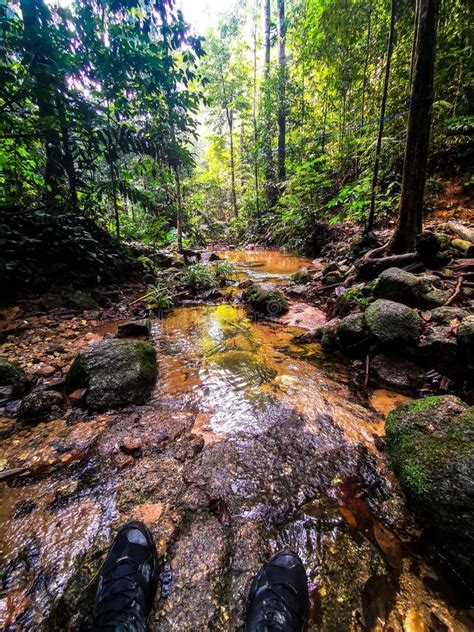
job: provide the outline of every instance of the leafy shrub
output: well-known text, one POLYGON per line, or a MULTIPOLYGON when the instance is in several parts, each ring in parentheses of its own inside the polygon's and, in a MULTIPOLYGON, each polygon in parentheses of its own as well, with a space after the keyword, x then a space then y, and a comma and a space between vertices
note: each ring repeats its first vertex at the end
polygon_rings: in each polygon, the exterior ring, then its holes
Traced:
POLYGON ((149 299, 149 302, 157 309, 165 310, 171 308, 174 304, 174 298, 172 293, 170 289, 164 285, 156 285, 152 294, 149 299))

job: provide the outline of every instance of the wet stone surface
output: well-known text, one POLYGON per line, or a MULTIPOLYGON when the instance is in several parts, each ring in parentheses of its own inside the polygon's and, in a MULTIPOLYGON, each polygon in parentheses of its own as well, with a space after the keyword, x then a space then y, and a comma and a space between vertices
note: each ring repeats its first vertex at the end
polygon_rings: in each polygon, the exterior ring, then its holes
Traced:
MULTIPOLYGON (((309 629, 330 631, 375 630, 469 630, 474 627, 465 603, 447 590, 441 572, 417 546, 420 532, 403 499, 380 445, 384 418, 375 409, 388 410, 398 398, 388 395, 372 409, 352 393, 349 366, 323 354, 317 342, 300 346, 293 340, 302 330, 285 324, 253 321, 237 304, 178 308, 152 324, 150 341, 156 349, 160 375, 150 399, 144 405, 130 405, 117 412, 99 415, 68 407, 63 418, 12 432, 0 440, 0 472, 19 467, 23 472, 0 483, 0 561, 1 567, 0 628, 27 630, 81 630, 90 622, 97 574, 117 527, 133 517, 146 522, 154 535, 163 565, 163 585, 156 599, 149 626, 151 631, 241 630, 249 584, 263 561, 282 546, 292 546, 304 560, 311 586, 312 616, 309 629)), ((118 322, 147 315, 130 311, 130 298, 108 314, 110 324, 73 316, 65 325, 34 324, 52 331, 46 344, 64 347, 55 357, 59 379, 67 370, 75 354, 88 343, 116 333, 118 322)), ((252 253, 250 273, 288 276, 309 262, 279 254, 252 253)), ((35 332, 32 327, 6 343, 5 355, 36 375, 36 365, 29 367, 35 332)), ((248 254, 233 253, 243 264, 248 254)), ((14 421, 5 410, 6 424, 14 421)))

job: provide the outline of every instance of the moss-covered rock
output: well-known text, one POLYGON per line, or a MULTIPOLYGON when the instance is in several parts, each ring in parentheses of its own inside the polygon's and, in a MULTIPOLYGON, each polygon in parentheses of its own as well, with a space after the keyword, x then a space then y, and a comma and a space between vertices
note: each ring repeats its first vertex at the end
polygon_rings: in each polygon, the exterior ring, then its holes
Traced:
POLYGON ((312 276, 306 268, 302 268, 296 272, 292 274, 291 273, 290 279, 296 284, 305 284, 309 283, 312 279, 312 276))
POLYGON ((330 353, 338 350, 339 348, 336 332, 336 326, 327 326, 319 329, 317 334, 320 334, 321 348, 325 351, 330 353))
POLYGON ((421 320, 418 314, 412 309, 401 303, 380 299, 369 305, 365 312, 365 320, 370 331, 380 344, 388 346, 414 344, 418 339, 421 329, 421 320))
POLYGON ((389 268, 380 274, 374 287, 374 296, 377 298, 390 300, 414 307, 435 307, 443 304, 447 299, 449 295, 440 288, 440 282, 438 278, 434 276, 418 276, 399 268, 389 268))
POLYGON ((347 316, 339 321, 336 326, 336 335, 338 347, 348 353, 357 354, 364 351, 369 347, 372 337, 365 320, 363 313, 355 313, 347 316))
POLYGON ((156 354, 154 347, 147 342, 111 339, 97 342, 90 345, 77 355, 66 378, 66 390, 71 392, 77 389, 86 388, 85 405, 92 410, 103 410, 112 409, 131 404, 142 404, 147 400, 151 393, 157 375, 156 354))
POLYGON ((462 321, 467 314, 460 308, 449 306, 441 306, 443 307, 438 307, 431 310, 431 315, 430 322, 441 324, 448 324, 454 320, 462 321))
POLYGON ((421 320, 416 311, 403 304, 387 300, 380 299, 369 305, 365 313, 365 319, 370 331, 380 344, 388 346, 414 344, 417 340, 420 334, 421 328, 421 320))
POLYGON ((24 398, 18 410, 18 420, 28 424, 35 424, 43 421, 47 421, 61 417, 65 409, 65 401, 63 395, 54 391, 37 391, 29 394, 24 398))
POLYGON ((284 295, 271 284, 268 283, 264 284, 253 283, 252 285, 245 289, 242 295, 242 300, 255 311, 264 315, 273 317, 278 316, 288 311, 288 304, 284 295))
POLYGON ((474 407, 470 408, 456 396, 435 396, 403 404, 390 413, 385 424, 387 446, 393 467, 413 511, 435 539, 438 547, 442 548, 452 563, 468 581, 474 581, 474 568, 472 561, 474 554, 474 407))
POLYGON ((4 358, 0 358, 0 387, 11 387, 11 394, 15 397, 20 397, 26 393, 30 385, 31 380, 30 379, 22 368, 4 358))

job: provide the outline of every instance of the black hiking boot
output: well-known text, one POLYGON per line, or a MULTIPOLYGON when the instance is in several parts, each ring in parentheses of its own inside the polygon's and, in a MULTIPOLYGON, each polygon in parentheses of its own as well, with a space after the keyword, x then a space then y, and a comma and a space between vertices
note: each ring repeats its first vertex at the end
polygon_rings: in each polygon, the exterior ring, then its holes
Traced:
POLYGON ((250 589, 246 617, 245 632, 301 632, 304 628, 308 616, 309 606, 309 598, 308 587, 305 569, 299 557, 293 552, 287 549, 278 553, 268 562, 264 565, 255 578, 250 589))
POLYGON ((123 526, 118 533, 101 570, 99 584, 96 595, 93 623, 91 627, 92 632, 145 632, 146 624, 154 599, 158 583, 158 557, 152 535, 143 523, 132 521, 123 526))

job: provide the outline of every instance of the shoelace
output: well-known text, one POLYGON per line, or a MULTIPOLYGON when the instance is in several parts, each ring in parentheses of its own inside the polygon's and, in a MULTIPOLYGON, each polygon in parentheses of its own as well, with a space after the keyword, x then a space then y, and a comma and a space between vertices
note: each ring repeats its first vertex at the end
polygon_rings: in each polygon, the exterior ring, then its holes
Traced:
MULTIPOLYGON (((94 620, 95 625, 100 625, 106 628, 114 629, 116 623, 125 623, 131 607, 135 600, 136 596, 136 587, 138 583, 134 577, 140 574, 140 568, 138 563, 132 560, 127 559, 127 563, 136 567, 119 577, 111 577, 108 579, 104 579, 102 588, 106 594, 99 605, 101 612, 94 620), (107 586, 119 582, 125 581, 129 583, 130 587, 107 593, 107 586), (102 607, 102 602, 112 601, 109 607, 103 611, 102 607), (120 606, 113 600, 118 594, 122 597, 119 602, 120 606), (110 621, 113 617, 113 623, 110 621)), ((115 563, 108 573, 113 573, 122 562, 124 557, 115 563)))

